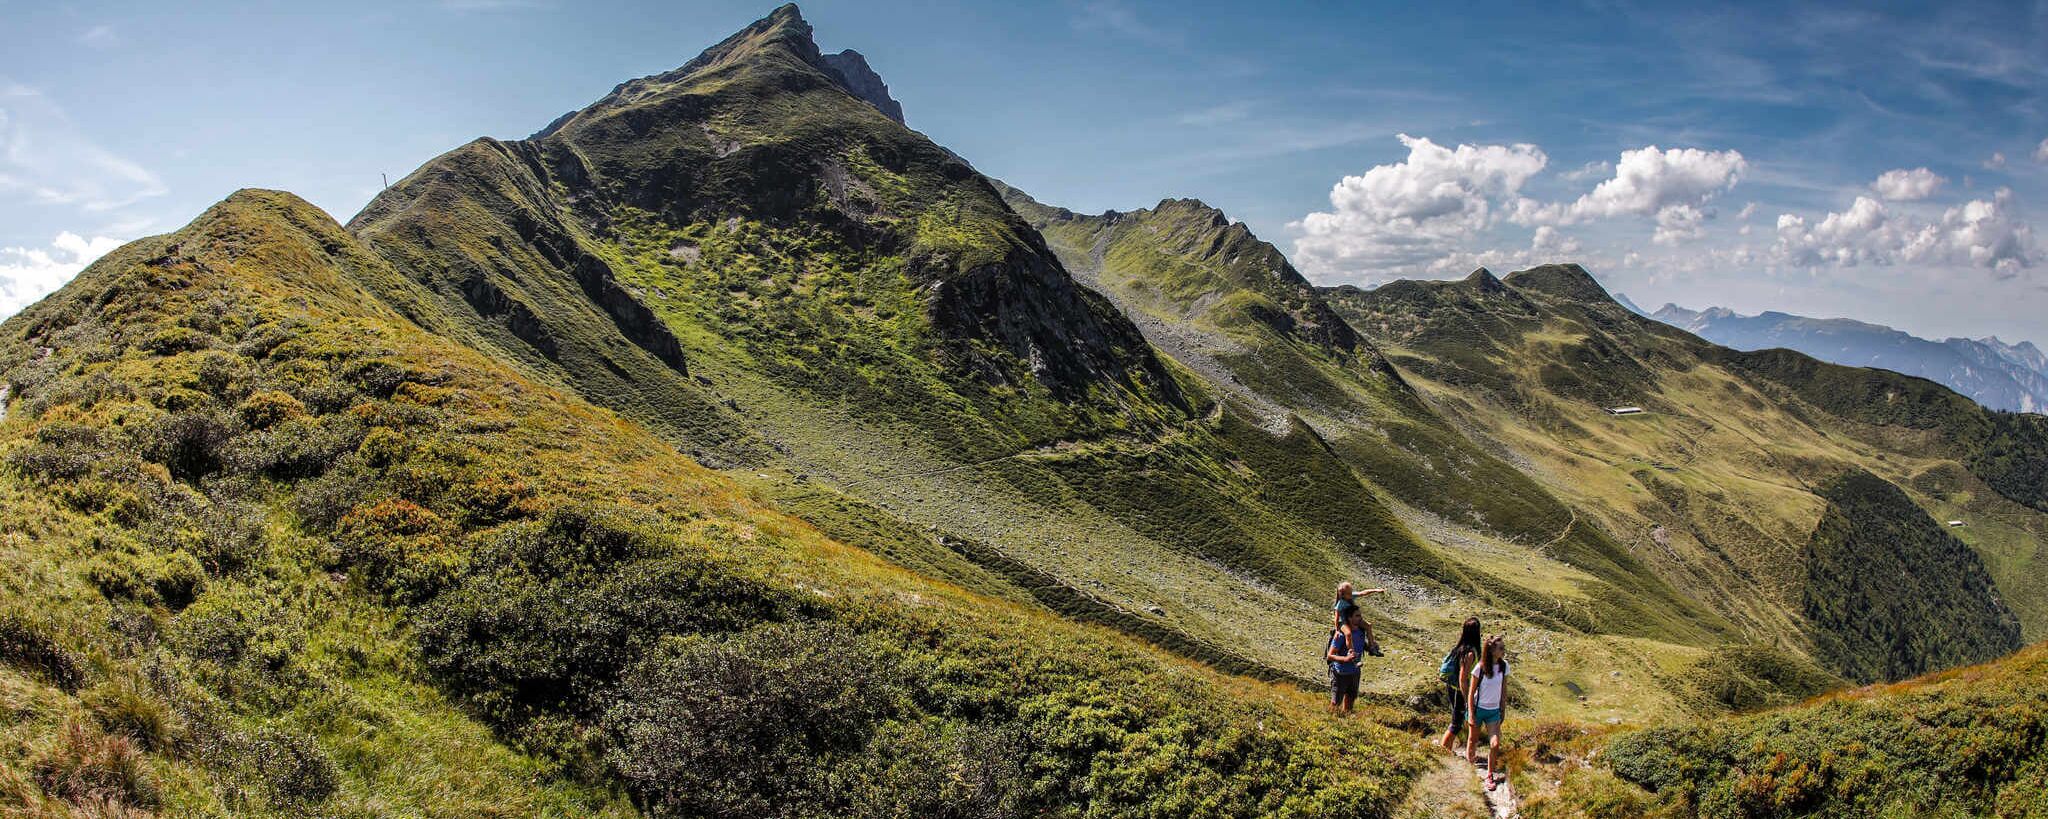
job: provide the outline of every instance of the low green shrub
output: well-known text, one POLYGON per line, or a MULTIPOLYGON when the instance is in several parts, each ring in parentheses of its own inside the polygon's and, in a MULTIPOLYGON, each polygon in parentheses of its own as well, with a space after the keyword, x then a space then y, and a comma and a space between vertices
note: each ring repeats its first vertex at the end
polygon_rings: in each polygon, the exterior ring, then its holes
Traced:
POLYGON ((624 675, 616 702, 602 718, 613 743, 609 761, 636 796, 654 814, 666 816, 801 816, 835 812, 847 799, 842 760, 858 755, 900 697, 886 654, 867 639, 832 624, 766 626, 726 638, 684 637, 665 640, 624 675))
POLYGON ((63 691, 75 691, 86 681, 87 669, 83 656, 59 642, 55 635, 53 626, 46 620, 12 610, 0 610, 0 662, 36 676, 63 691))
POLYGON ((189 605, 206 583, 206 574, 198 559, 188 552, 181 550, 164 553, 148 553, 130 550, 107 550, 95 555, 87 564, 85 570, 88 579, 108 598, 132 600, 149 605, 162 605, 176 611, 189 605))
POLYGON ((164 752, 174 750, 181 744, 185 733, 184 723, 171 705, 144 684, 126 676, 117 677, 87 691, 81 697, 81 702, 101 728, 111 734, 127 737, 138 743, 145 751, 164 752))

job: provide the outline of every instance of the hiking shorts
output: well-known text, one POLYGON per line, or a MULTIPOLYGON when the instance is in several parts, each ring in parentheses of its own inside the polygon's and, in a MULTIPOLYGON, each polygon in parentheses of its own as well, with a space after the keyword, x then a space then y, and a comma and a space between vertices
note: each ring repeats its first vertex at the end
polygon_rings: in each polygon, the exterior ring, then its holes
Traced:
POLYGON ((1477 706, 1474 710, 1473 718, 1476 727, 1484 727, 1490 725, 1497 725, 1504 720, 1504 708, 1489 709, 1477 706))
POLYGON ((1361 674, 1357 673, 1342 674, 1333 672, 1331 686, 1332 704, 1340 703, 1346 699, 1355 699, 1359 691, 1361 674))

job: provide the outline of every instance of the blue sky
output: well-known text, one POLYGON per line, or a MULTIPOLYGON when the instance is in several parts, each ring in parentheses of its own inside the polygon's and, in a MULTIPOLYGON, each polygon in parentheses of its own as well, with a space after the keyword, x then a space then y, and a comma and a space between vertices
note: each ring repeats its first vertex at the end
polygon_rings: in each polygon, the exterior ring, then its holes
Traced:
MULTIPOLYGON (((2048 341, 2048 220, 2048 3, 1840 4, 1477 4, 1448 11, 1419 4, 1316 1, 1265 8, 1225 3, 1065 2, 1032 3, 820 2, 803 4, 823 49, 860 49, 903 103, 910 124, 1039 199, 1085 211, 1140 208, 1168 196, 1197 196, 1245 221, 1321 283, 1460 276, 1481 262, 1502 271, 1542 261, 1575 260, 1649 308, 1665 301, 1865 318, 1930 336, 1991 334, 2048 341)), ((118 241, 175 228, 239 186, 288 188, 346 220, 380 184, 477 135, 519 138, 627 79, 672 68, 772 7, 738 2, 574 3, 563 0, 458 0, 402 4, 0 3, 0 309, 10 313, 118 241)))

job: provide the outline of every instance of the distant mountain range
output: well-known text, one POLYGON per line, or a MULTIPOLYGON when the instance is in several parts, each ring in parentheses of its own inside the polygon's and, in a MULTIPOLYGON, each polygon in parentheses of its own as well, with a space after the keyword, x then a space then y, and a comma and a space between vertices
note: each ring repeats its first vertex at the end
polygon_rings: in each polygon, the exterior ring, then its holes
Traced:
POLYGON ((1750 317, 1719 306, 1696 312, 1670 303, 1648 314, 1618 295, 1624 306, 1719 344, 1742 350, 1788 348, 1837 364, 1882 368, 1937 381, 1993 409, 2023 412, 2048 412, 2048 357, 2030 341, 2009 344, 1997 338, 1927 340, 1890 327, 1842 318, 1820 319, 1772 311, 1750 317))

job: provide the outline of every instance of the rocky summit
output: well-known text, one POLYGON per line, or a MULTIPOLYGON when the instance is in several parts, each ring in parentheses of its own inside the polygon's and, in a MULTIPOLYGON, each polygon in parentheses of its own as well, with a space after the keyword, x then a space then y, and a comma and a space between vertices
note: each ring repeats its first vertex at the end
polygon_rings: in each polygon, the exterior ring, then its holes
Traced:
MULTIPOLYGON (((400 815, 1424 817, 1490 809, 1437 747, 1443 649, 1469 615, 1508 637, 1516 725, 1494 809, 1534 816, 2037 815, 2044 807, 2048 616, 2048 417, 1992 411, 1936 382, 1775 349, 1734 349, 1634 312, 1577 263, 1362 288, 1318 286, 1245 224, 1194 198, 1083 215, 993 179, 913 129, 862 52, 824 53, 797 7, 784 5, 671 71, 631 80, 522 140, 477 139, 426 161, 343 224, 286 191, 242 190, 170 233, 127 243, 0 327, 0 562, 0 807, 27 815, 400 815), (1350 580, 1376 637, 1355 714, 1328 713, 1332 593, 1350 580)), ((1985 343, 1986 354, 2020 367, 2038 350, 1985 343)))

